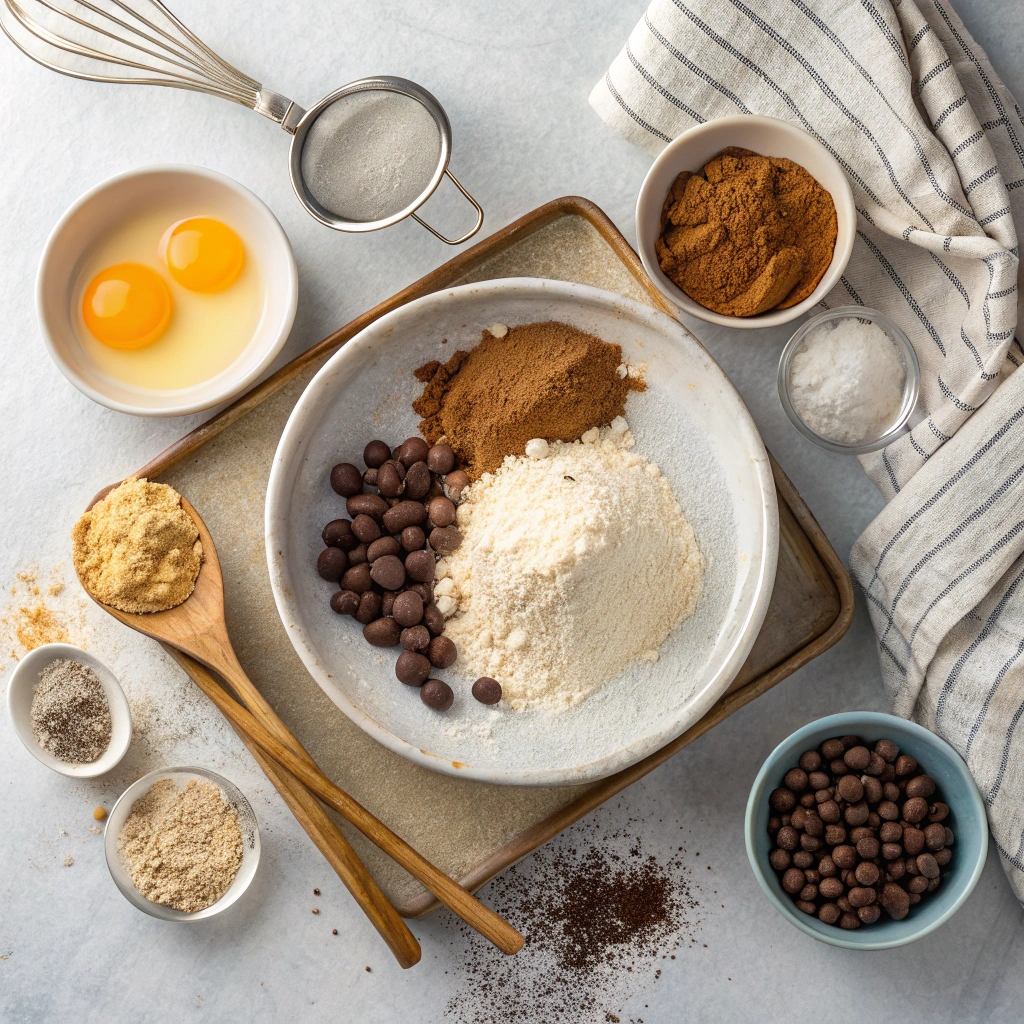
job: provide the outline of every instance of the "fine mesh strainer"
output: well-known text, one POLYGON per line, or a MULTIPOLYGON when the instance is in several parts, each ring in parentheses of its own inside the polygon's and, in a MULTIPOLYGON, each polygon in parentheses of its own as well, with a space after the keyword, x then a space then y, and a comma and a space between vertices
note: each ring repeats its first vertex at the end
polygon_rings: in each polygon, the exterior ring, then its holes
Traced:
POLYGON ((483 209, 448 169, 452 139, 451 126, 441 104, 427 91, 409 80, 393 77, 364 78, 334 91, 308 110, 253 80, 220 57, 157 0, 1 0, 0 27, 18 48, 41 65, 63 74, 92 81, 163 86, 203 92, 240 103, 277 122, 291 135, 290 174, 294 191, 305 208, 316 220, 339 231, 364 232, 387 227, 409 216, 447 244, 456 245, 472 237, 483 224, 483 209), (415 212, 431 195, 446 174, 477 213, 473 228, 458 239, 447 238, 415 212))

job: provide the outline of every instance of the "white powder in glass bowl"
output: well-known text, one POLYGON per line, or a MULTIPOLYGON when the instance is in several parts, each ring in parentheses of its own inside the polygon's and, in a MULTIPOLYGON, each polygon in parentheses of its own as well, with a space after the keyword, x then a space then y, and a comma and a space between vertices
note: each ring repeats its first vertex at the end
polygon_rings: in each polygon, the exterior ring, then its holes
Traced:
POLYGON ((872 321, 849 317, 812 329, 790 361, 788 389, 793 408, 808 427, 827 440, 853 446, 873 442, 887 432, 896 421, 902 406, 906 377, 906 366, 889 335, 872 321))
POLYGON ((656 465, 630 450, 634 442, 625 420, 620 417, 609 428, 589 431, 580 442, 528 446, 531 455, 506 458, 497 471, 470 485, 457 514, 463 545, 438 564, 437 592, 457 603, 458 611, 447 623, 446 632, 459 648, 459 665, 467 674, 493 676, 502 684, 504 698, 514 709, 571 707, 620 674, 631 662, 653 662, 668 634, 693 613, 703 589, 704 562, 692 530, 670 486, 656 465))

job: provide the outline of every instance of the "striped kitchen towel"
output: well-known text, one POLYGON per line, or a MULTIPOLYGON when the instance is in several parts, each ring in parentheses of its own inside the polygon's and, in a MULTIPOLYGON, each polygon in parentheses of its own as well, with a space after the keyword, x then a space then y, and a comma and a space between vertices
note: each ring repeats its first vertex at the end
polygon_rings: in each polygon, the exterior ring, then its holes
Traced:
POLYGON ((1021 111, 955 13, 944 0, 654 0, 589 100, 602 118, 626 138, 654 153, 692 125, 729 114, 754 113, 790 119, 822 142, 845 168, 859 210, 857 239, 847 271, 823 305, 864 304, 885 311, 912 339, 921 364, 924 420, 886 449, 861 460, 889 503, 853 547, 850 567, 865 593, 878 640, 883 679, 896 713, 917 720, 946 738, 966 759, 988 804, 992 834, 1017 896, 1024 902, 1024 512, 1024 375, 1014 372, 1024 355, 1015 335, 1019 311, 1017 225, 1024 225, 1024 128, 1021 111))

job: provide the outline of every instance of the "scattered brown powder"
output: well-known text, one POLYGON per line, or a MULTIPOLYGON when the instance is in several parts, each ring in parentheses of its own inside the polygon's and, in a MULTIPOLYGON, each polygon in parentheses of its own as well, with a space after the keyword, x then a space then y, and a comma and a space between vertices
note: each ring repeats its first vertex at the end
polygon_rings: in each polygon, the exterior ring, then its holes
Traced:
POLYGON ((744 317, 794 305, 810 295, 831 263, 837 235, 836 209, 829 193, 804 168, 788 159, 762 156, 745 149, 729 147, 708 161, 700 175, 684 171, 674 180, 662 210, 662 233, 655 246, 661 270, 684 292, 707 309, 726 315, 744 317))
POLYGON ((32 605, 20 606, 13 610, 14 617, 13 626, 14 635, 27 653, 47 643, 68 642, 69 638, 67 630, 50 609, 42 601, 32 605))
POLYGON ((443 437, 451 445, 472 479, 496 469, 507 454, 522 455, 528 439, 574 441, 592 427, 605 425, 624 413, 629 390, 644 390, 643 379, 622 374, 622 348, 557 321, 514 326, 500 340, 484 330, 480 344, 470 352, 456 351, 445 364, 433 360, 416 370, 416 378, 427 385, 412 407, 421 416, 420 431, 431 444, 443 437))
POLYGON ((180 605, 192 593, 202 560, 202 548, 195 523, 182 507, 180 494, 167 485, 129 477, 79 518, 72 531, 74 566, 85 589, 98 600, 125 612, 142 613, 162 611, 180 605))
POLYGON ((659 980, 663 961, 683 945, 696 946, 700 907, 682 849, 658 855, 645 851, 642 837, 629 825, 647 829, 648 822, 630 822, 627 827, 607 834, 597 820, 589 819, 497 878, 484 894, 485 901, 519 928, 527 938, 524 949, 514 958, 503 957, 473 935, 465 925, 453 920, 453 960, 458 977, 455 993, 444 1014, 456 1024, 498 1024, 518 1020, 543 1021, 547 1024, 595 1024, 616 1019, 622 1006, 639 989, 659 980))
POLYGON ((208 781, 191 780, 184 790, 178 790, 173 781, 166 779, 156 782, 145 795, 135 802, 118 835, 118 850, 136 889, 149 900, 188 913, 193 913, 209 907, 223 896, 234 879, 242 860, 243 844, 237 811, 226 803, 219 787, 208 781))

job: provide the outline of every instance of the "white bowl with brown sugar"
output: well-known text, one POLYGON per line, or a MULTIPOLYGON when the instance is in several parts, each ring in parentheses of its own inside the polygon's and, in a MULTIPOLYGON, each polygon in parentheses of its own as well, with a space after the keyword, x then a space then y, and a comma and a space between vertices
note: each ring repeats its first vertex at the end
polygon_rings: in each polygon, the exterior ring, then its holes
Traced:
POLYGON ((779 119, 757 115, 734 115, 710 121, 685 131, 663 149, 649 169, 638 195, 635 218, 638 253, 653 283, 675 307, 702 320, 730 327, 749 329, 771 327, 796 319, 816 306, 839 283, 851 256, 857 225, 857 215, 851 187, 842 167, 825 145, 794 124, 779 119), (776 306, 754 315, 739 316, 718 312, 698 302, 667 275, 660 264, 657 244, 663 230, 662 211, 669 192, 681 171, 697 174, 717 155, 732 146, 758 155, 792 161, 805 170, 831 197, 835 210, 835 240, 830 261, 813 290, 801 300, 783 308, 776 306))
MULTIPOLYGON (((778 548, 776 493, 766 451, 741 398, 709 354, 679 322, 648 306, 591 287, 547 280, 511 279, 462 286, 422 298, 385 316, 351 340, 324 365, 295 406, 276 453, 267 492, 266 543, 272 588, 286 633, 312 676, 334 703, 373 738, 417 764, 458 777, 518 785, 555 785, 587 782, 620 770, 663 746, 701 718, 729 686, 755 642, 773 588, 778 548), (667 636, 657 661, 636 662, 581 701, 561 711, 481 705, 470 694, 473 681, 456 663, 442 675, 455 691, 454 703, 443 714, 425 706, 414 687, 401 684, 394 673, 398 650, 369 646, 358 624, 330 610, 331 589, 315 570, 325 523, 345 514, 345 502, 328 484, 331 466, 357 458, 371 437, 395 443, 416 434, 419 418, 410 405, 424 387, 413 375, 418 367, 480 344, 483 331, 496 323, 510 326, 558 321, 619 346, 627 366, 646 365, 646 391, 629 394, 625 413, 639 454, 657 464, 679 500, 707 563, 703 594, 693 615, 667 636)), ((626 619, 643 613, 643 608, 622 607, 626 619)))

